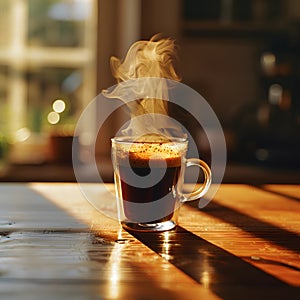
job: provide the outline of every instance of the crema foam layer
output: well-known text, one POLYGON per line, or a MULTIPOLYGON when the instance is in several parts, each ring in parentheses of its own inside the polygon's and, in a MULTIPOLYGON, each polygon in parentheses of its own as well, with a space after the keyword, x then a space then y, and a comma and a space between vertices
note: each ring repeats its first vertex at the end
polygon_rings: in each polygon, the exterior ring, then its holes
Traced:
POLYGON ((133 168, 149 168, 149 166, 154 167, 176 167, 181 166, 181 153, 172 146, 172 143, 133 143, 128 150, 124 149, 124 151, 119 152, 119 162, 123 165, 129 165, 133 168))

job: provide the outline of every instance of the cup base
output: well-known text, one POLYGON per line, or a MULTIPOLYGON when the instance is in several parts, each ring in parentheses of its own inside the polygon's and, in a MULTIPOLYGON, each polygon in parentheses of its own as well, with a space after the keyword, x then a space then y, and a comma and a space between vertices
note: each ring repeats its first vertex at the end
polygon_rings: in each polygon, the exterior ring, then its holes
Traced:
POLYGON ((129 230, 144 232, 158 232, 167 231, 172 229, 176 227, 176 223, 174 221, 170 220, 166 221, 157 223, 137 223, 125 222, 121 222, 122 227, 129 230))

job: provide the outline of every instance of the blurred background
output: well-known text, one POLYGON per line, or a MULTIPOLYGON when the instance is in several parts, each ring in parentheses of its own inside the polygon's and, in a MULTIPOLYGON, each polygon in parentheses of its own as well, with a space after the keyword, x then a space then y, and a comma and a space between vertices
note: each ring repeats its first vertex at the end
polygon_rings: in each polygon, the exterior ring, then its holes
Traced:
MULTIPOLYGON (((223 127, 227 145, 228 159, 224 182, 260 183, 300 183, 300 2, 295 0, 80 0, 0 0, 0 181, 75 181, 72 165, 71 150, 74 128, 81 112, 101 90, 115 84, 108 61, 112 55, 122 58, 132 43, 141 39, 148 39, 156 33, 175 39, 178 46, 178 56, 177 67, 183 82, 199 92, 213 108, 223 127)), ((109 138, 113 136, 119 125, 113 115, 101 131, 96 152, 102 178, 107 181, 113 181, 111 166, 109 138)), ((184 125, 192 130, 203 157, 209 156, 209 149, 203 131, 186 120, 184 125)), ((94 127, 97 111, 86 126, 94 127)))

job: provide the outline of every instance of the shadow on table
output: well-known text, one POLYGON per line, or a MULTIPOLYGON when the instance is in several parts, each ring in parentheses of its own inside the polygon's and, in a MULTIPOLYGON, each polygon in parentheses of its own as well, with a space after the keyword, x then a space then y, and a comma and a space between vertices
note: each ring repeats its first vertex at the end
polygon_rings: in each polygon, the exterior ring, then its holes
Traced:
MULTIPOLYGON (((158 234, 158 233, 129 232, 134 236, 154 251, 159 254, 168 261, 187 274, 199 283, 224 299, 263 299, 272 297, 274 299, 283 299, 286 295, 293 296, 299 295, 300 290, 287 284, 257 268, 244 260, 230 253, 181 227, 178 227, 171 231, 158 234)), ((233 209, 223 206, 217 203, 212 202, 201 211, 205 213, 234 225, 251 234, 258 237, 269 241, 287 249, 297 252, 299 251, 299 236, 293 233, 268 223, 246 215, 233 209)), ((189 205, 198 209, 195 203, 191 202, 189 205)))

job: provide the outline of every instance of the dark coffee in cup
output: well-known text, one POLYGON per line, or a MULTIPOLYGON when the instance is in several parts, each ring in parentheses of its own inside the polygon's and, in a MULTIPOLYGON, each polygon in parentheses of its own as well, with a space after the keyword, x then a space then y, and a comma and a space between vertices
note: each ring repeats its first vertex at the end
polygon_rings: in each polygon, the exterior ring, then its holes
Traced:
POLYGON ((112 159, 114 170, 114 177, 118 216, 119 223, 126 229, 145 232, 160 232, 173 229, 178 223, 178 218, 180 206, 185 202, 198 199, 208 192, 212 178, 209 166, 203 161, 197 158, 186 158, 188 143, 187 139, 183 138, 176 138, 154 135, 146 135, 138 138, 130 137, 121 137, 112 139, 112 159), (183 191, 185 168, 191 166, 195 166, 202 170, 204 177, 204 182, 191 192, 187 193, 183 191))
MULTIPOLYGON (((151 222, 156 223, 166 221, 172 218, 176 206, 177 196, 177 190, 176 186, 179 179, 181 167, 181 155, 173 149, 163 144, 154 143, 133 145, 127 154, 129 156, 119 159, 119 172, 124 211, 126 217, 128 221, 136 222, 140 218, 141 210, 147 209, 147 206, 140 205, 137 210, 133 203, 143 204, 163 199, 159 208, 159 215, 165 216, 159 219, 155 219, 151 222), (142 179, 145 178, 144 184, 140 184, 135 181, 136 176, 142 179)), ((155 211, 151 213, 155 216, 155 211)))

